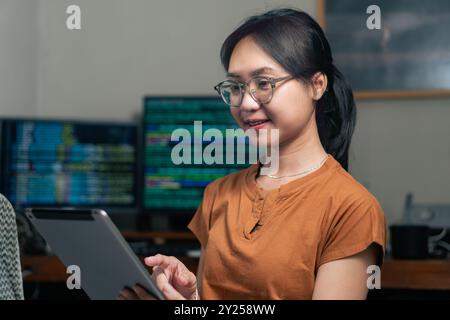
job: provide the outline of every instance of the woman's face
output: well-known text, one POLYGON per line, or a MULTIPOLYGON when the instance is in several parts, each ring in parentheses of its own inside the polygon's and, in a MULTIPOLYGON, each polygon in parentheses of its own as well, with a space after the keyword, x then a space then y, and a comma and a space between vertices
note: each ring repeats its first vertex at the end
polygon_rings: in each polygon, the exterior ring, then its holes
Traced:
MULTIPOLYGON (((245 131, 251 128, 258 130, 263 128, 269 131, 274 128, 279 129, 279 142, 280 146, 294 140, 303 134, 302 133, 311 123, 312 120, 315 126, 314 105, 314 90, 299 80, 295 79, 282 81, 277 83, 273 93, 272 99, 266 104, 260 104, 254 100, 246 89, 240 108, 236 107, 230 107, 231 111, 234 118, 241 128, 245 131), (263 124, 252 126, 249 120, 269 120, 263 124)), ((274 78, 278 78, 288 76, 288 72, 260 47, 256 43, 251 37, 246 37, 239 41, 232 53, 230 60, 228 72, 228 79, 237 80, 241 82, 247 82, 257 71, 259 75, 274 78)))

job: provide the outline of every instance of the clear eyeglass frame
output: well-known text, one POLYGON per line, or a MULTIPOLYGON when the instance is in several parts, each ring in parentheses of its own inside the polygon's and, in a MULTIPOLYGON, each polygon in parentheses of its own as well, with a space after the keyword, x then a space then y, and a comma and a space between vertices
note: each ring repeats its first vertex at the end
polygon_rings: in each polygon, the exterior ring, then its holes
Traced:
POLYGON ((214 88, 218 93, 226 104, 232 107, 240 107, 244 97, 247 87, 249 90, 250 95, 257 103, 266 104, 270 102, 277 84, 282 81, 294 79, 294 77, 289 75, 284 77, 274 78, 263 76, 257 76, 253 77, 244 83, 236 80, 225 80, 216 85, 214 88))

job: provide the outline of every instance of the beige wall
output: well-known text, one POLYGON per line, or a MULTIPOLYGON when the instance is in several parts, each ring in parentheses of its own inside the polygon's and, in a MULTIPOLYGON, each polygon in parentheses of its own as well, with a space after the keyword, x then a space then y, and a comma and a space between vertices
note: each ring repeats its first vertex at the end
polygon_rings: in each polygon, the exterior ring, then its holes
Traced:
MULTIPOLYGON (((82 30, 69 32, 65 27, 65 8, 74 2, 70 0, 40 0, 39 13, 39 73, 37 110, 39 115, 64 116, 101 119, 105 117, 117 119, 129 118, 142 112, 142 94, 215 94, 212 87, 224 77, 219 61, 220 45, 229 32, 243 19, 256 11, 262 11, 272 3, 292 5, 299 1, 224 0, 128 0, 83 0, 75 1, 82 9, 82 30)), ((314 14, 315 0, 301 1, 304 9, 314 14)))
MULTIPOLYGON (((82 31, 68 31, 65 27, 65 8, 76 1, 58 0, 1 0, 0 18, 5 27, 0 29, 0 41, 9 44, 6 51, 0 51, 0 92, 1 114, 34 115, 49 117, 66 117, 84 119, 109 119, 128 120, 137 117, 141 111, 141 97, 145 94, 214 94, 211 86, 223 78, 223 73, 219 63, 218 51, 225 36, 246 16, 270 7, 272 3, 294 5, 315 15, 316 5, 315 0, 282 1, 240 0, 215 1, 207 0, 95 0, 76 0, 82 11, 82 31)), ((385 210, 389 222, 395 222, 401 214, 405 194, 409 191, 414 192, 418 201, 431 202, 450 202, 450 98, 432 99, 358 101, 358 122, 351 151, 351 170, 354 176, 377 196, 385 210)))
POLYGON ((0 52, 0 116, 7 115, 34 115, 36 110, 37 54, 37 45, 36 16, 37 4, 35 1, 19 0, 0 0, 0 43, 1 47, 0 52))
POLYGON ((402 213, 404 199, 406 192, 413 192, 416 200, 420 202, 443 202, 450 203, 450 98, 437 98, 435 99, 413 99, 370 101, 358 101, 358 121, 351 150, 351 169, 354 176, 376 195, 386 212, 389 222, 395 222, 402 213))

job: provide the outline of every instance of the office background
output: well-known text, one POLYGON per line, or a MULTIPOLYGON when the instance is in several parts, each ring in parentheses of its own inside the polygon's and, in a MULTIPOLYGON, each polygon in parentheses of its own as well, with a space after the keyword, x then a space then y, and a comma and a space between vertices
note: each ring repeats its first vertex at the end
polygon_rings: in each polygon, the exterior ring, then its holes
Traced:
MULTIPOLYGON (((78 120, 119 121, 140 121, 143 110, 143 95, 215 95, 212 86, 224 78, 224 73, 219 61, 219 51, 224 38, 246 17, 273 7, 286 6, 298 7, 317 18, 318 2, 314 0, 283 1, 239 0, 218 1, 200 0, 179 1, 171 0, 33 0, 0 0, 0 7, 0 113, 0 117, 60 118, 78 120), (73 3, 81 7, 82 30, 67 30, 65 9, 73 3)), ((415 202, 436 203, 450 203, 450 96, 435 97, 357 100, 358 118, 350 154, 350 173, 375 195, 382 205, 389 225, 398 222, 402 215, 406 193, 413 192, 415 202)))
MULTIPOLYGON (((224 77, 219 58, 220 45, 229 32, 248 15, 276 6, 288 5, 300 8, 316 17, 317 5, 316 0, 280 1, 238 0, 222 1, 193 0, 189 1, 135 0, 125 2, 117 0, 76 1, 82 11, 82 29, 69 31, 66 27, 66 8, 75 1, 59 0, 3 0, 0 6, 0 43, 4 43, 4 49, 0 51, 0 103, 2 116, 58 117, 85 120, 135 120, 142 111, 142 95, 147 94, 214 94, 212 86, 224 77)), ((450 202, 450 143, 448 138, 450 134, 450 97, 420 98, 357 100, 358 120, 350 155, 350 172, 377 197, 385 210, 388 223, 397 222, 401 217, 406 193, 411 191, 418 202, 450 202)))

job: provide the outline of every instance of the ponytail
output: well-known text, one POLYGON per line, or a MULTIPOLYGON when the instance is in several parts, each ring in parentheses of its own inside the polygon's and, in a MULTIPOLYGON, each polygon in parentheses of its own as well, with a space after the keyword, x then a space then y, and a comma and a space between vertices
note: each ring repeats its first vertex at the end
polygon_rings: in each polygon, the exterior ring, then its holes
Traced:
POLYGON ((327 153, 330 153, 341 165, 344 169, 348 171, 348 154, 350 145, 356 122, 356 108, 353 95, 351 88, 340 71, 332 64, 329 72, 328 79, 328 89, 317 103, 316 108, 316 120, 318 128, 320 140, 327 153))

